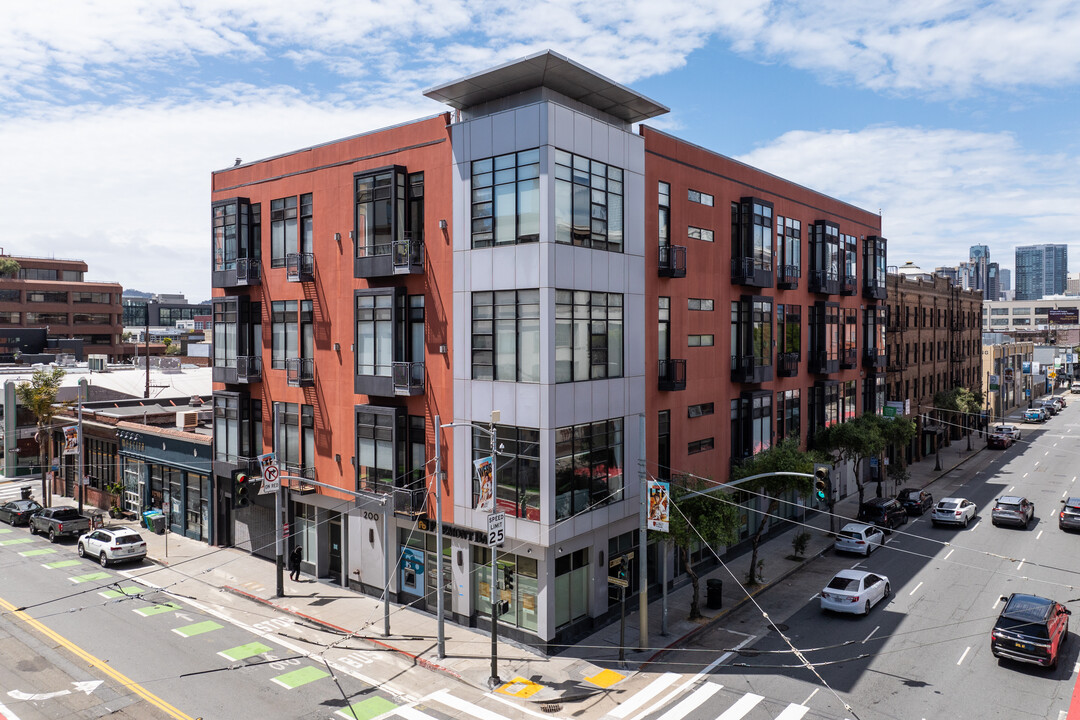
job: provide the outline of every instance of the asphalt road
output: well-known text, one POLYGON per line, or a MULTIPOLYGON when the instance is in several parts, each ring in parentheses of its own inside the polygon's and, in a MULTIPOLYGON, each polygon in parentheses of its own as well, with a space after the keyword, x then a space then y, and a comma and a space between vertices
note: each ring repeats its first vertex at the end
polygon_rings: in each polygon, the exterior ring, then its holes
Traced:
POLYGON ((1080 640, 1080 572, 1080 535, 1059 531, 1056 519, 1063 496, 1080 494, 1080 401, 1042 425, 1024 425, 1022 442, 1007 450, 986 450, 928 488, 936 499, 956 495, 976 502, 979 520, 967 529, 932 528, 928 516, 913 519, 888 538, 886 547, 867 558, 830 552, 761 597, 761 610, 750 605, 729 616, 723 627, 709 628, 655 671, 681 673, 680 680, 627 716, 629 720, 711 720, 717 716, 753 720, 780 718, 999 718, 1010 720, 1064 718, 1076 683, 1080 640), (1075 613, 1069 640, 1056 671, 994 659, 989 650, 989 634, 1001 607, 999 596, 1026 591, 1065 602, 1075 613), (855 567, 889 577, 893 595, 865 617, 821 612, 817 594, 837 570, 855 567), (1005 494, 1025 495, 1035 503, 1036 517, 1027 530, 992 526, 989 515, 996 497, 1005 494), (720 664, 674 693, 691 672, 722 658, 720 664), (766 612, 790 644, 763 619, 766 612), (747 709, 720 714, 741 701, 747 709), (815 666, 820 679, 808 670, 801 658, 815 666))

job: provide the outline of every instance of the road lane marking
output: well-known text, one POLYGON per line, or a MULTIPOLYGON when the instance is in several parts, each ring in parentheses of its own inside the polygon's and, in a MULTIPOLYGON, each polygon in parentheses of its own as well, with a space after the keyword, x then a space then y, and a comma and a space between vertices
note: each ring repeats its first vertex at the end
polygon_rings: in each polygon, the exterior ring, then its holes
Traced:
POLYGON ((820 688, 815 688, 807 698, 803 701, 802 706, 807 705, 814 696, 819 692, 820 688))
MULTIPOLYGON (((1044 457, 1045 456, 1049 454, 1049 451, 1047 451, 1044 453, 1044 457)), ((1036 465, 1038 464, 1037 462, 1036 465)), ((1055 445, 1056 447, 1056 444, 1055 445)))
POLYGON ((717 683, 706 682, 695 690, 687 697, 667 712, 660 716, 657 720, 680 720, 699 707, 703 704, 713 695, 720 690, 723 686, 717 683))
POLYGON ((248 658, 266 653, 272 652, 272 648, 260 642, 253 642, 222 651, 219 651, 217 654, 229 660, 236 661, 244 660, 248 658))
POLYGON ((398 709, 398 705, 384 698, 376 696, 353 704, 337 711, 335 715, 351 720, 369 720, 373 718, 388 714, 398 709))
POLYGON ((781 714, 777 716, 776 720, 800 720, 809 710, 809 708, 801 705, 789 704, 788 706, 781 714))
MULTIPOLYGON (((430 716, 410 706, 403 706, 398 708, 394 714, 406 720, 435 720, 430 716)), ((341 710, 337 714, 341 715, 341 710)))
POLYGON ((862 642, 865 644, 880 628, 880 626, 876 626, 864 639, 862 642))
POLYGON ((43 567, 47 569, 58 569, 66 567, 70 567, 84 564, 79 560, 72 559, 70 560, 65 560, 48 563, 43 563, 43 567))
POLYGON ((981 523, 981 519, 980 519, 976 521, 975 525, 972 526, 971 529, 972 530, 976 529, 979 525, 981 523))
POLYGON ((1067 490, 1063 492, 1062 497, 1062 498, 1066 498, 1068 494, 1068 490, 1067 490))
POLYGON ((755 640, 756 636, 749 636, 739 643, 731 650, 724 653, 704 668, 667 694, 663 699, 635 717, 635 720, 639 720, 652 712, 652 707, 663 707, 687 688, 699 682, 711 673, 713 669, 733 656, 741 649, 755 640))
POLYGON ((431 700, 447 706, 478 720, 507 720, 504 716, 497 714, 482 707, 461 699, 451 694, 448 689, 443 689, 427 696, 424 701, 431 700))
POLYGON ((719 716, 715 720, 739 720, 751 711, 764 697, 750 692, 744 695, 729 708, 719 716))
POLYGON ((108 663, 88 653, 84 650, 39 621, 22 612, 5 600, 0 597, 0 606, 16 617, 48 637, 123 686, 124 691, 131 691, 176 720, 195 720, 195 719, 161 699, 127 677, 113 669, 108 663))
POLYGON ((1026 560, 1026 558, 1022 558, 1022 559, 1016 569, 1019 571, 1022 566, 1026 560))
POLYGON ((113 599, 141 594, 142 589, 134 586, 122 586, 117 589, 110 589, 99 592, 99 595, 108 599, 113 599))
POLYGON ((962 654, 956 664, 960 665, 966 657, 971 648, 970 646, 966 648, 962 654))
POLYGON ((98 572, 85 575, 67 578, 74 583, 77 584, 99 580, 107 579, 111 577, 108 573, 102 572, 98 572))
POLYGON ((996 611, 1001 601, 999 596, 998 598, 996 598, 992 608, 993 611, 996 611))
POLYGON ((1040 539, 1043 532, 1044 531, 1040 530, 1039 531, 1036 536, 1036 540, 1040 539))
POLYGON ((177 628, 173 628, 172 631, 183 637, 188 638, 223 628, 223 626, 213 621, 205 621, 177 628))
POLYGON ((169 612, 181 610, 181 606, 172 602, 157 603, 149 607, 139 608, 134 608, 133 611, 144 617, 148 617, 159 614, 169 612))
POLYGON ((947 560, 951 555, 954 552, 955 548, 951 549, 950 549, 948 553, 944 556, 943 560, 947 560))
POLYGON ((314 666, 308 666, 303 668, 293 671, 271 678, 272 681, 281 686, 291 690, 326 677, 330 677, 330 674, 323 670, 314 666))
POLYGON ((914 594, 920 587, 924 583, 920 581, 915 587, 912 591, 909 592, 909 596, 914 595, 914 594))
POLYGON ((0 541, 0 546, 7 546, 30 543, 34 541, 33 538, 17 538, 15 539, 0 541))
POLYGON ((609 715, 616 718, 624 718, 639 708, 681 677, 676 673, 665 673, 654 680, 644 688, 629 698, 624 703, 620 703, 615 710, 611 711, 609 715))
MULTIPOLYGON (((1010 487, 1007 492, 1010 493, 1014 490, 1015 486, 1010 486, 1010 487)), ((1025 473, 1023 477, 1027 478, 1027 473, 1025 473)))
POLYGON ((41 548, 37 549, 20 552, 19 555, 26 557, 30 557, 51 554, 58 552, 53 548, 41 548))

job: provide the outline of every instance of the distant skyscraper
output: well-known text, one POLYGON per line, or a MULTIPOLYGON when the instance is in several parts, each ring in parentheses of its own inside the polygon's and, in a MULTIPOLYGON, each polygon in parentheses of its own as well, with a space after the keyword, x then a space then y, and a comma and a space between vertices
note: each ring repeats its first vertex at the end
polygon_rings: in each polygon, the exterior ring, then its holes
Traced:
POLYGON ((955 286, 959 284, 959 273, 958 268, 954 267, 943 266, 941 267, 935 268, 935 274, 949 279, 951 284, 955 286))
POLYGON ((1035 300, 1047 296, 1065 293, 1067 276, 1067 244, 1043 244, 1017 247, 1015 251, 1016 288, 1015 300, 1035 300))
POLYGON ((1012 271, 1008 269, 1000 269, 999 274, 999 283, 1001 292, 1004 293, 1012 290, 1012 285, 1011 281, 1012 275, 1012 271))
POLYGON ((969 258, 972 276, 969 287, 975 289, 979 289, 984 291, 984 298, 989 299, 997 299, 995 298, 989 298, 986 293, 988 281, 988 268, 990 260, 990 251, 988 246, 984 245, 975 245, 970 247, 969 252, 969 258))
POLYGON ((995 262, 987 264, 987 284, 984 293, 984 300, 996 301, 1000 300, 1000 280, 999 275, 1000 271, 999 264, 995 262))

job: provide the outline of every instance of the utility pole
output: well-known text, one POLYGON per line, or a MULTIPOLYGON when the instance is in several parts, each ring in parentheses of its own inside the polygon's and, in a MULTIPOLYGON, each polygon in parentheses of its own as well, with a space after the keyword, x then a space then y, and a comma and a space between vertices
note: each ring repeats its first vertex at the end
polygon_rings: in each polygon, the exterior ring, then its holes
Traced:
MULTIPOLYGON (((491 564, 490 593, 491 615, 491 664, 489 682, 489 688, 494 689, 502 684, 498 675, 497 662, 497 631, 499 596, 497 585, 497 554, 498 546, 493 544, 491 548, 491 564)), ((494 513, 496 509, 494 502, 497 491, 496 473, 497 467, 495 423, 499 421, 501 416, 500 411, 492 410, 490 417, 489 425, 490 441, 492 512, 494 513)))
POLYGON ((84 392, 86 388, 86 381, 85 378, 78 380, 78 416, 77 439, 78 446, 77 467, 77 482, 79 486, 78 505, 78 511, 81 516, 83 514, 84 492, 84 476, 85 472, 84 463, 83 426, 83 406, 84 392))
POLYGON ((638 462, 640 487, 639 492, 639 581, 638 585, 639 601, 639 649, 643 651, 649 648, 648 588, 647 569, 647 524, 648 482, 646 462, 646 420, 643 412, 639 417, 639 458, 638 462))
MULTIPOLYGON (((284 556, 283 539, 282 502, 285 484, 283 478, 279 482, 278 491, 274 493, 275 503, 275 540, 276 562, 275 570, 276 582, 276 596, 280 598, 285 597, 284 586, 284 556)), ((272 446, 275 457, 280 464, 280 459, 277 454, 280 425, 277 409, 271 402, 271 410, 273 414, 273 431, 272 446)))
POLYGON ((437 656, 440 660, 445 658, 445 635, 444 622, 445 618, 444 595, 444 587, 445 583, 443 561, 443 527, 441 495, 442 479, 441 452, 441 422, 440 415, 435 415, 435 471, 436 493, 436 546, 437 624, 437 656))

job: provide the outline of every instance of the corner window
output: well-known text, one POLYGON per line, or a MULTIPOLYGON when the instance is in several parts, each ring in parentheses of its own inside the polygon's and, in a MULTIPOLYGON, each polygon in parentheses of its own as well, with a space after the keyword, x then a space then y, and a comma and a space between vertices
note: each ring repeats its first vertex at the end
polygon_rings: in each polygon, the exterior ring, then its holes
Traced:
POLYGON ((356 294, 356 301, 356 373, 360 375, 389 377, 392 373, 393 349, 393 308, 394 296, 388 292, 379 294, 356 294))
MULTIPOLYGON (((615 252, 623 252, 623 169, 560 150, 555 150, 555 222, 556 242, 615 252)), ((661 232, 669 232, 668 224, 661 232)))
POLYGON ((540 325, 539 289, 472 293, 472 375, 474 380, 493 380, 515 382, 539 382, 540 325))
POLYGON ((623 298, 622 294, 581 291, 556 290, 556 382, 568 382, 617 377, 623 377, 623 298))
POLYGON ((471 165, 472 197, 472 247, 477 248, 539 241, 540 228, 539 205, 539 148, 475 161, 471 165))
POLYGON ((271 368, 276 369, 286 369, 286 359, 299 357, 298 352, 299 325, 298 306, 298 301, 275 301, 271 302, 272 328, 271 368))
MULTIPOLYGON (((495 508, 497 512, 504 512, 511 516, 540 521, 540 430, 507 426, 496 426, 496 444, 498 460, 495 476, 496 487, 495 508)), ((473 432, 473 460, 490 457, 491 453, 490 436, 474 427, 473 432)), ((479 481, 473 476, 473 508, 479 502, 480 490, 479 481)))
POLYGON ((261 247, 260 222, 260 203, 251 204, 246 198, 235 198, 230 200, 215 202, 212 206, 212 223, 213 271, 235 270, 237 259, 259 259, 261 247))
POLYGON ((298 232, 298 200, 296 196, 271 200, 271 267, 284 267, 286 263, 286 255, 290 252, 296 252, 298 232))
POLYGON ((619 418, 594 423, 558 428, 555 432, 555 470, 556 492, 555 503, 556 519, 562 519, 622 499, 623 483, 623 420, 619 418))

